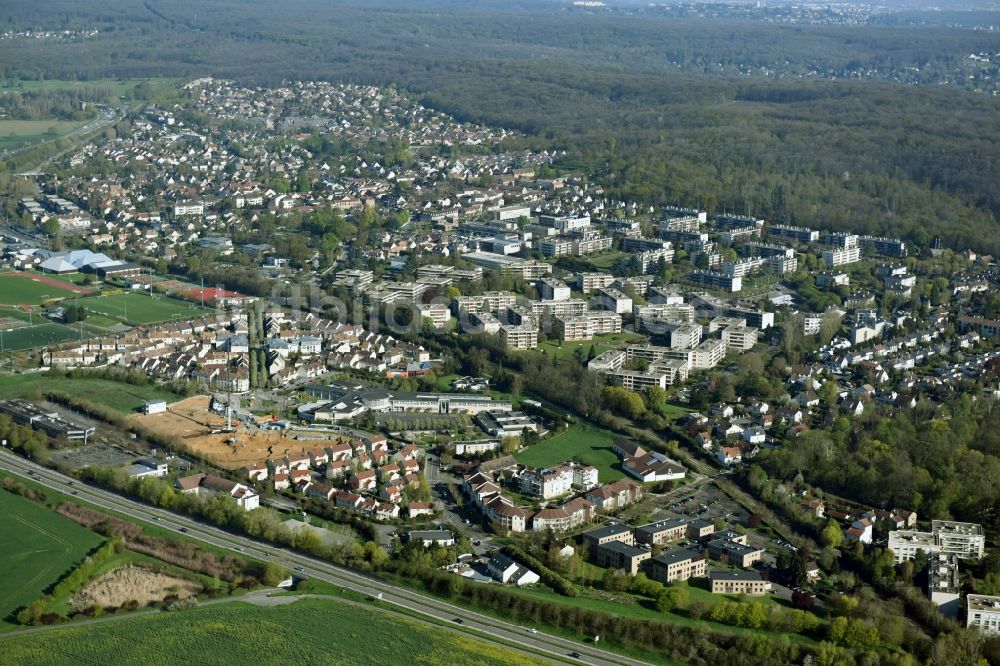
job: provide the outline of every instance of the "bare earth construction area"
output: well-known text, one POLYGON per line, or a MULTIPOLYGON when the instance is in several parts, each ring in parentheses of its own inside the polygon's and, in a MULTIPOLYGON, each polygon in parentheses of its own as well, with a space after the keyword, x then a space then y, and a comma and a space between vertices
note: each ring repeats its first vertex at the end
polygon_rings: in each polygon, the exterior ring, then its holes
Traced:
POLYGON ((224 468, 233 470, 274 458, 327 446, 336 443, 335 439, 302 438, 274 430, 256 429, 252 432, 244 425, 233 420, 233 432, 225 432, 225 417, 209 410, 211 397, 202 395, 192 397, 170 405, 167 412, 150 415, 138 415, 134 417, 137 422, 161 434, 181 439, 194 454, 208 458, 224 468))
POLYGON ((198 584, 186 579, 157 572, 141 567, 127 567, 111 571, 88 583, 72 600, 72 606, 78 611, 95 604, 101 607, 118 607, 130 601, 136 601, 141 608, 152 603, 163 601, 169 595, 184 598, 197 594, 201 588, 198 584))

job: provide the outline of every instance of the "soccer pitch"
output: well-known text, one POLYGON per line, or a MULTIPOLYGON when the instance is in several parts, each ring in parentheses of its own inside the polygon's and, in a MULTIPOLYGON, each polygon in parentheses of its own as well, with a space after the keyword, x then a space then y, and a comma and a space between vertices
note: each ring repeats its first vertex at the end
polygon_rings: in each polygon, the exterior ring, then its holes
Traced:
POLYGON ((75 293, 70 287, 70 285, 62 286, 55 284, 51 278, 43 279, 41 275, 36 279, 26 276, 7 273, 0 273, 0 305, 37 305, 48 299, 73 297, 75 293))
POLYGON ((150 296, 146 294, 125 293, 108 296, 99 296, 80 300, 81 304, 89 311, 134 325, 145 325, 166 322, 175 320, 180 321, 198 318, 210 314, 212 310, 180 300, 164 296, 150 296))

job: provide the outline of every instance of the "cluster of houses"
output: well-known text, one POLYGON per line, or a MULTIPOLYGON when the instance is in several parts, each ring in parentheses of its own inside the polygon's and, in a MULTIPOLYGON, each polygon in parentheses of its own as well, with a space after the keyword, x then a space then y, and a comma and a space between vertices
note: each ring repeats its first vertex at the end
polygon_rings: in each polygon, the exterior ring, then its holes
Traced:
POLYGON ((464 493, 491 524, 495 532, 503 534, 530 531, 546 531, 561 532, 577 528, 593 521, 598 512, 613 513, 642 499, 642 486, 626 479, 599 486, 595 468, 575 463, 567 463, 551 468, 536 469, 519 467, 515 464, 504 464, 501 458, 496 465, 481 465, 479 471, 464 477, 462 488, 464 493), (529 497, 548 502, 548 508, 535 509, 517 505, 511 497, 503 495, 503 486, 508 486, 529 497), (565 498, 557 504, 548 500, 565 498))
POLYGON ((356 511, 383 521, 399 518, 404 507, 408 516, 413 517, 434 513, 431 502, 411 502, 403 507, 406 490, 419 488, 421 483, 420 449, 410 444, 391 455, 385 436, 365 433, 355 437, 342 438, 330 445, 249 466, 245 471, 249 479, 256 483, 268 483, 275 490, 299 493, 306 497, 327 500, 339 508, 356 511))
MULTIPOLYGON (((171 260, 182 246, 204 246, 228 255, 238 250, 225 238, 263 211, 279 215, 328 207, 352 214, 375 206, 397 211, 407 209, 432 216, 469 215, 500 204, 534 176, 535 167, 550 163, 556 155, 541 151, 481 151, 514 136, 514 132, 460 122, 427 108, 392 89, 300 81, 277 88, 250 88, 215 79, 198 79, 185 86, 194 99, 183 106, 148 109, 126 135, 83 146, 66 160, 74 175, 61 182, 52 178, 43 183, 50 194, 81 205, 56 217, 68 229, 87 233, 90 243, 171 260), (272 142, 275 137, 303 138, 303 131, 317 131, 337 142, 346 142, 359 148, 342 154, 317 155, 299 142, 272 142), (227 126, 226 133, 182 119, 183 111, 194 111, 218 121, 240 120, 238 127, 227 126), (409 146, 415 159, 402 161, 394 154, 370 153, 370 147, 377 144, 409 146), (87 166, 105 160, 117 166, 113 176, 100 177, 87 172, 87 166), (437 156, 437 147, 448 147, 456 156, 437 156), (492 186, 469 187, 486 178, 492 186)), ((285 269, 289 258, 278 256, 268 243, 240 249, 269 271, 285 269)), ((55 214, 50 210, 24 209, 39 224, 55 214)), ((394 255, 394 241, 387 238, 381 252, 394 255)))
POLYGON ((764 557, 764 550, 750 545, 746 535, 730 530, 716 531, 713 523, 703 520, 667 519, 633 528, 622 524, 611 523, 586 532, 582 535, 583 543, 589 554, 590 561, 599 566, 621 570, 633 575, 643 571, 650 579, 666 584, 695 577, 710 577, 712 593, 762 595, 770 591, 770 584, 756 572, 748 569, 764 557), (723 565, 738 567, 739 571, 725 570, 709 571, 707 558, 711 558, 723 565), (669 548, 654 557, 653 548, 684 540, 682 545, 669 548))
POLYGON ((111 336, 63 343, 46 348, 41 356, 44 365, 64 368, 115 365, 137 369, 151 376, 168 380, 185 379, 203 383, 214 389, 242 393, 250 390, 250 354, 263 352, 263 370, 272 386, 284 386, 316 379, 333 370, 348 368, 361 369, 391 377, 408 374, 422 375, 431 369, 429 355, 422 347, 352 325, 336 323, 306 315, 294 322, 283 310, 271 309, 264 317, 266 340, 251 349, 247 316, 244 312, 222 313, 187 321, 173 322, 111 336))

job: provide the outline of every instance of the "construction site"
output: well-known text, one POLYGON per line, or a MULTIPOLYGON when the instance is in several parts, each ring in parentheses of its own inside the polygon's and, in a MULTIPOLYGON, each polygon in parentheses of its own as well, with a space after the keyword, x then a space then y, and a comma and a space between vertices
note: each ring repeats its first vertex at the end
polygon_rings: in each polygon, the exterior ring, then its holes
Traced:
POLYGON ((181 439, 193 454, 205 458, 226 469, 235 470, 271 459, 298 454, 334 444, 342 440, 335 433, 307 432, 296 430, 280 430, 269 427, 272 419, 251 417, 235 408, 227 408, 226 403, 207 395, 198 395, 169 405, 166 411, 153 414, 132 416, 138 423, 161 434, 181 439))

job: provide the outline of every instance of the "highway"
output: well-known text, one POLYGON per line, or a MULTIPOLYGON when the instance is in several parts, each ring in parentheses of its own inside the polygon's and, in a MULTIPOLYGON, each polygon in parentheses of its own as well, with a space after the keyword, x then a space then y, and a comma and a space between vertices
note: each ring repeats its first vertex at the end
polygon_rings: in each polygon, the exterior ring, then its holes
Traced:
POLYGON ((455 630, 508 649, 512 643, 535 651, 527 653, 537 657, 540 652, 562 662, 571 660, 580 663, 607 665, 640 666, 646 662, 598 649, 592 646, 542 632, 533 633, 529 628, 506 622, 381 580, 364 574, 257 540, 234 534, 176 513, 143 504, 105 490, 77 482, 73 478, 48 469, 0 449, 0 469, 24 477, 29 477, 40 485, 67 494, 76 491, 79 499, 96 506, 123 514, 137 520, 176 530, 186 529, 185 536, 221 548, 240 551, 254 559, 276 561, 301 577, 313 578, 369 596, 382 595, 381 601, 434 620, 450 623, 455 630))

